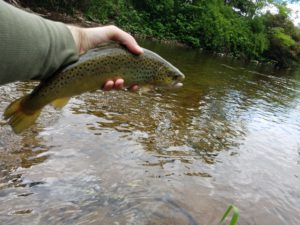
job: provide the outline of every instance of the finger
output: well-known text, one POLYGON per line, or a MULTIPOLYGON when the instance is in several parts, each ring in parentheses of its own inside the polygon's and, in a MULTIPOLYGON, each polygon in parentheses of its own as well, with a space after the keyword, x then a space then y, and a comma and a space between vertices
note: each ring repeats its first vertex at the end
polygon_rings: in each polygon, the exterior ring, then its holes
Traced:
POLYGON ((108 91, 112 90, 114 86, 114 82, 112 80, 108 80, 104 85, 103 89, 104 91, 108 91))
POLYGON ((115 81, 114 88, 118 90, 119 90, 123 88, 124 84, 124 80, 122 79, 118 79, 115 81))
POLYGON ((129 89, 129 90, 134 92, 138 90, 139 89, 138 85, 132 85, 129 89))
POLYGON ((120 43, 124 45, 128 48, 128 50, 134 54, 139 55, 143 53, 143 49, 140 47, 132 36, 126 33, 126 35, 123 35, 125 36, 120 38, 120 43), (123 38, 125 39, 122 39, 123 38))
POLYGON ((143 49, 139 46, 134 38, 129 34, 122 30, 117 27, 113 26, 115 27, 111 28, 112 30, 110 39, 118 42, 124 45, 128 48, 128 50, 135 54, 141 54, 143 53, 143 49))

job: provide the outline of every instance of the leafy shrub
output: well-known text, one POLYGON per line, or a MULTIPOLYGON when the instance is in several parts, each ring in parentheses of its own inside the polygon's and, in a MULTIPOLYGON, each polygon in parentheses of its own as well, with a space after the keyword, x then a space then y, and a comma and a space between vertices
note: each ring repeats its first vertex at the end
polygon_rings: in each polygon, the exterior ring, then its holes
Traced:
POLYGON ((113 22, 124 29, 130 32, 137 33, 145 37, 154 37, 160 39, 172 39, 180 41, 194 47, 200 47, 208 50, 242 56, 250 59, 265 60, 266 58, 277 61, 279 66, 288 66, 298 61, 300 52, 300 29, 294 26, 288 16, 289 11, 284 4, 277 4, 280 13, 274 15, 267 12, 265 15, 257 14, 257 10, 263 7, 267 2, 267 0, 252 1, 253 0, 197 0, 193 1, 179 0, 79 0, 48 0, 44 1, 38 0, 24 0, 22 2, 28 5, 41 6, 56 10, 72 12, 75 8, 83 11, 88 17, 96 19, 103 23, 108 23, 113 22))

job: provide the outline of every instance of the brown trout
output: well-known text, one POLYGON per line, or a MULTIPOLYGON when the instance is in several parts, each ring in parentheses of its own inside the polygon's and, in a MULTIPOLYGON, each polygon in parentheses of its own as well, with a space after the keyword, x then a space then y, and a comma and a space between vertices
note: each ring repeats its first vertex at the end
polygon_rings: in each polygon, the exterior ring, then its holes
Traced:
POLYGON ((133 55, 124 48, 120 46, 110 46, 108 47, 101 47, 93 49, 82 55, 78 61, 53 75, 48 79, 41 81, 39 85, 29 94, 11 103, 6 109, 4 113, 4 118, 7 119, 15 133, 19 133, 30 126, 35 122, 44 106, 50 103, 57 108, 62 108, 68 101, 71 97, 89 91, 94 91, 101 88, 107 80, 121 78, 125 79, 125 86, 137 85, 140 87, 146 86, 161 87, 171 87, 182 86, 184 75, 175 67, 157 54, 149 50, 145 49, 143 55, 133 55))

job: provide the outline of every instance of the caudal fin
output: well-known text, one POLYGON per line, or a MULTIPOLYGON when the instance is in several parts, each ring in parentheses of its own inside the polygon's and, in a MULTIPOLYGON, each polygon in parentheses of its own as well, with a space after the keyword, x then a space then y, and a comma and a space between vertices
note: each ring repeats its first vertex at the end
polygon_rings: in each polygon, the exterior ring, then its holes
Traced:
POLYGON ((26 105, 25 102, 28 97, 26 96, 25 96, 19 99, 18 99, 10 104, 5 110, 4 114, 4 118, 9 120, 8 122, 11 126, 14 132, 18 134, 24 130, 32 125, 36 120, 40 114, 41 110, 37 110, 29 113, 24 111, 24 105, 26 105))

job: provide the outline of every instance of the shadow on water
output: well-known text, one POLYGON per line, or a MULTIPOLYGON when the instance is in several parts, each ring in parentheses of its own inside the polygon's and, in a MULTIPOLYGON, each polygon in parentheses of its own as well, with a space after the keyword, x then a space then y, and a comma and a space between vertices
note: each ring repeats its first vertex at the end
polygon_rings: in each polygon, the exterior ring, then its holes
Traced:
POLYGON ((50 213, 46 213, 40 220, 48 224, 90 224, 94 222, 96 224, 113 224, 113 221, 119 221, 120 224, 127 224, 129 220, 133 224, 146 224, 144 225, 166 224, 181 225, 179 224, 195 225, 199 224, 188 211, 183 208, 182 206, 170 199, 158 199, 152 198, 135 199, 131 202, 127 200, 127 203, 124 204, 124 199, 114 199, 112 195, 108 198, 103 198, 102 196, 103 201, 89 201, 81 202, 79 207, 77 204, 72 203, 59 207, 53 208, 50 213), (143 210, 147 207, 147 211, 143 210), (109 207, 114 205, 116 207, 109 207), (117 207, 118 204, 121 207, 117 207))
MULTIPOLYGON (((1 121, 0 156, 0 198, 3 203, 0 207, 0 222, 7 224, 199 224, 217 224, 228 204, 236 204, 241 210, 241 224, 299 224, 298 203, 300 198, 299 181, 300 122, 299 118, 300 104, 300 72, 270 71, 262 66, 245 65, 233 59, 211 56, 195 50, 166 46, 145 41, 142 45, 157 52, 181 69, 186 75, 184 87, 176 90, 157 90, 140 94, 123 91, 104 93, 99 91, 75 97, 62 111, 56 111, 48 106, 34 127, 18 136, 13 134, 5 121, 1 121)), ((14 99, 29 91, 35 84, 22 84, 18 83, 0 87, 0 113, 14 99)))

